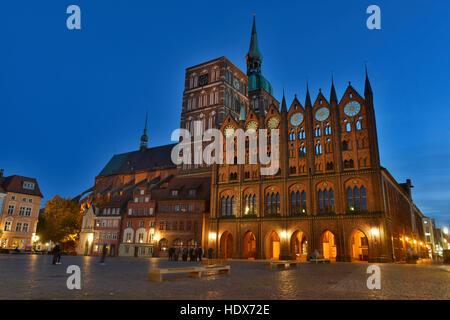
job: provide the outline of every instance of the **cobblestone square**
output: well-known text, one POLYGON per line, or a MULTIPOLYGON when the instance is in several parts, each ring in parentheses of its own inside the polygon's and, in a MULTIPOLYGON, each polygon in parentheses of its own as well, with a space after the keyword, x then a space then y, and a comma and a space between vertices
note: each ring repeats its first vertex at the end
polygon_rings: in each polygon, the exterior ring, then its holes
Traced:
POLYGON ((300 264, 297 268, 271 270, 261 261, 230 261, 231 274, 206 276, 199 279, 177 276, 168 276, 162 283, 146 281, 148 268, 163 267, 180 267, 197 265, 200 263, 182 262, 172 262, 156 258, 145 259, 137 258, 109 258, 103 266, 98 257, 62 256, 62 265, 51 265, 52 256, 24 255, 0 255, 0 300, 19 299, 201 299, 292 299, 296 300, 317 299, 450 299, 450 266, 437 264, 421 265, 391 264, 379 264, 381 271, 381 290, 368 290, 366 283, 369 274, 365 273, 369 264, 363 263, 300 264), (69 276, 66 272, 68 265, 79 265, 81 272, 81 290, 69 290, 65 284, 69 276))

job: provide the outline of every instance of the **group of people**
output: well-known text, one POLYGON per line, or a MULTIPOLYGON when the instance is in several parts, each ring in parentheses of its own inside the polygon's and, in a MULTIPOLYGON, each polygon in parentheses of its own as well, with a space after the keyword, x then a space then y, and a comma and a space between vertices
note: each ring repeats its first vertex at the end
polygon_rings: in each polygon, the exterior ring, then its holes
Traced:
POLYGON ((200 261, 201 263, 204 253, 204 249, 200 247, 195 248, 179 247, 171 247, 168 251, 168 255, 169 261, 178 261, 181 257, 182 261, 188 261, 188 257, 189 257, 189 261, 200 261))

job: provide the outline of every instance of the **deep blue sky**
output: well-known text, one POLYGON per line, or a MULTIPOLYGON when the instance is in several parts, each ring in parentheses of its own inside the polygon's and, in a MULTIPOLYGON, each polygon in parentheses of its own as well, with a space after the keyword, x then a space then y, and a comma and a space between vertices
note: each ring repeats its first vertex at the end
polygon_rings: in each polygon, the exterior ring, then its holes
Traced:
POLYGON ((71 0, 29 1, 3 1, 0 5, 0 104, 1 112, 0 165, 7 175, 20 174, 37 178, 46 201, 55 195, 74 196, 92 185, 96 176, 112 155, 137 149, 147 109, 149 113, 150 147, 170 143, 170 134, 179 124, 185 68, 224 55, 245 71, 245 55, 248 50, 253 12, 256 12, 258 37, 263 57, 263 73, 273 86, 275 95, 280 101, 283 86, 290 104, 295 93, 304 101, 306 79, 314 98, 320 87, 329 96, 330 76, 332 70, 339 99, 349 82, 363 94, 364 63, 367 63, 373 89, 382 165, 386 167, 400 183, 410 177, 414 185, 413 198, 424 214, 436 218, 438 223, 450 224, 450 132, 449 128, 450 102, 450 2, 445 0, 429 2, 423 1, 245 1, 99 1, 71 0), (66 8, 71 4, 80 5, 82 15, 82 29, 73 31, 66 29, 66 8), (366 25, 366 7, 375 3, 381 7, 381 30, 367 30, 366 25))

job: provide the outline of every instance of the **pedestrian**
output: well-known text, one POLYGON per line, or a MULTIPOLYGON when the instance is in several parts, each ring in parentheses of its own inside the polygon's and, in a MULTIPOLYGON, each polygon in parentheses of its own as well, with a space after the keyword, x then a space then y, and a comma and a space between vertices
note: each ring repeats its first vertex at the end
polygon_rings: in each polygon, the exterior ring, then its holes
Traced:
POLYGON ((202 247, 199 247, 198 250, 198 258, 201 263, 202 260, 202 256, 203 258, 204 251, 202 247))
POLYGON ((197 250, 196 248, 192 248, 192 261, 196 262, 197 260, 197 250))
POLYGON ((178 262, 178 258, 180 251, 178 247, 176 249, 175 247, 175 251, 174 258, 175 256, 175 261, 178 262))
POLYGON ((105 244, 103 244, 102 254, 101 258, 100 263, 104 264, 105 263, 105 259, 107 254, 107 245, 105 244))
POLYGON ((184 249, 183 247, 183 261, 187 261, 187 257, 188 253, 186 246, 184 249))
POLYGON ((210 247, 208 250, 208 259, 212 259, 213 257, 213 250, 214 252, 213 248, 210 247))
POLYGON ((191 262, 194 261, 194 250, 195 249, 191 248, 189 250, 189 257, 191 262))
POLYGON ((61 249, 58 241, 52 251, 53 257, 52 265, 53 264, 61 264, 60 260, 61 258, 61 249))
POLYGON ((168 255, 168 257, 169 261, 173 260, 173 248, 171 248, 173 247, 169 248, 168 255))

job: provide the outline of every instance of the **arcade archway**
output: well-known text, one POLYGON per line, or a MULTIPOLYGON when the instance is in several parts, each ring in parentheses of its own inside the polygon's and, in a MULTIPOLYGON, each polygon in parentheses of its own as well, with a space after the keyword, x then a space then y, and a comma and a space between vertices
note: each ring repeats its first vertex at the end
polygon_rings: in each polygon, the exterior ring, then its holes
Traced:
POLYGON ((306 261, 308 253, 308 242, 303 232, 299 230, 298 230, 293 233, 290 243, 291 252, 291 256, 293 260, 302 260, 306 261))
POLYGON ((280 250, 280 239, 277 233, 273 231, 272 231, 270 235, 267 237, 266 244, 266 259, 277 260, 279 260, 280 250))
POLYGON ((230 232, 226 231, 222 234, 220 242, 220 254, 221 258, 226 259, 232 258, 233 250, 233 238, 230 232))
POLYGON ((355 230, 352 234, 350 241, 351 245, 351 257, 352 261, 368 261, 369 251, 368 243, 368 239, 364 233, 360 230, 355 230))
POLYGON ((324 231, 321 237, 321 253, 322 255, 325 259, 336 260, 337 252, 336 244, 334 235, 331 231, 327 230, 325 231, 324 231))
POLYGON ((254 234, 249 231, 245 234, 243 242, 243 258, 248 259, 255 259, 256 255, 256 238, 254 234))

